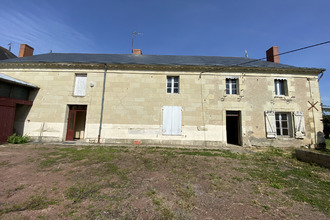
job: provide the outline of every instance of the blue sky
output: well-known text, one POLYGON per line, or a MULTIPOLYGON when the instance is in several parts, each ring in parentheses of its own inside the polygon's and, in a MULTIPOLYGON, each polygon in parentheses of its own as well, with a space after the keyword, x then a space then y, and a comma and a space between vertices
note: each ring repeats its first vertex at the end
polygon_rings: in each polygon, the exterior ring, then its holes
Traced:
MULTIPOLYGON (((275 1, 255 0, 239 0, 231 1, 209 0, 98 0, 89 1, 81 0, 58 0, 54 1, 36 0, 0 0, 0 45, 7 48, 7 43, 12 42, 12 52, 17 55, 20 43, 26 43, 35 48, 35 54, 48 53, 49 51, 67 53, 113 53, 126 54, 131 52, 131 39, 133 31, 145 33, 135 37, 134 47, 142 49, 144 54, 184 55, 226 56, 243 57, 246 49, 250 58, 265 58, 265 51, 272 46, 279 46, 280 53, 306 46, 330 40, 330 0, 279 0, 275 1)), ((320 83, 322 102, 330 106, 330 44, 321 46, 281 56, 280 63, 303 67, 315 67, 327 69, 320 83)))

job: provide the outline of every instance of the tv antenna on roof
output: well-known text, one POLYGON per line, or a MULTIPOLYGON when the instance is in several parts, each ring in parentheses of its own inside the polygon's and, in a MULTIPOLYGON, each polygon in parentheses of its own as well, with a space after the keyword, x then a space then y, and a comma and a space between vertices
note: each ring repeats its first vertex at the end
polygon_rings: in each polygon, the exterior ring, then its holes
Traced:
POLYGON ((12 42, 8 43, 9 48, 8 49, 10 53, 11 51, 12 42))
POLYGON ((142 35, 145 33, 139 33, 135 31, 132 33, 132 51, 133 53, 134 45, 134 37, 137 35, 142 35))
POLYGON ((246 49, 245 51, 245 57, 249 58, 248 57, 248 53, 246 49))

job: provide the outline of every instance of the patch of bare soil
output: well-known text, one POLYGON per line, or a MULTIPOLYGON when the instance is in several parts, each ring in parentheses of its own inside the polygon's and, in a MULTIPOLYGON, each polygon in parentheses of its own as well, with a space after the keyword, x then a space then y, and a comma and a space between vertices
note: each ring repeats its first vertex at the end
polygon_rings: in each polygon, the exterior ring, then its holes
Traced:
MULTIPOLYGON (((24 145, 0 145, 0 219, 175 219, 329 219, 327 214, 308 204, 294 200, 281 189, 270 187, 268 183, 252 177, 246 172, 246 168, 256 166, 249 160, 242 160, 220 155, 186 154, 187 150, 172 149, 93 147, 62 146, 34 144, 24 145)), ((330 177, 327 173, 325 178, 330 177)))

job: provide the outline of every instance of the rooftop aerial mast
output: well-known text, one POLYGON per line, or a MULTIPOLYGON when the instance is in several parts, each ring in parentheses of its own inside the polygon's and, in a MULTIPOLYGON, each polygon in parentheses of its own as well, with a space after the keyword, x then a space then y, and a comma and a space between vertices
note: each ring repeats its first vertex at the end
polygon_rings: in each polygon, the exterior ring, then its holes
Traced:
POLYGON ((134 37, 137 35, 143 35, 143 33, 139 33, 135 31, 132 33, 132 48, 131 52, 133 52, 134 46, 134 37))

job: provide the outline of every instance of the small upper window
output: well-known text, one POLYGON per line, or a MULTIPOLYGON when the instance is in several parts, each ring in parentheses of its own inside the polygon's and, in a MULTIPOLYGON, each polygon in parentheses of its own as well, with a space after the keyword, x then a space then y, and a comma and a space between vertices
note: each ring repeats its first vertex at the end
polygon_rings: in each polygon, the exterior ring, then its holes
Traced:
POLYGON ((285 79, 275 79, 274 81, 275 91, 275 95, 278 96, 286 96, 288 95, 287 88, 287 80, 285 79))
POLYGON ((75 80, 74 96, 85 96, 86 94, 87 75, 88 74, 77 74, 75 80))
POLYGON ((238 79, 230 78, 226 78, 226 94, 238 94, 238 79))
POLYGON ((179 76, 167 76, 167 93, 179 93, 179 76))

